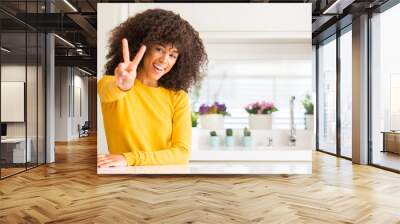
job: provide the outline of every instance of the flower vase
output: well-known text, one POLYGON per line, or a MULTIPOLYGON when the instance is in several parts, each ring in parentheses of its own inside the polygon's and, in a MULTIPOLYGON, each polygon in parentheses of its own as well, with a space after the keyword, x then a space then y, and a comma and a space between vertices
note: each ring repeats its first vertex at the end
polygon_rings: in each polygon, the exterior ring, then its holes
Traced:
POLYGON ((219 114, 207 114, 205 115, 201 115, 200 118, 201 125, 202 129, 215 130, 219 130, 224 129, 224 119, 223 115, 219 114))
POLYGON ((308 130, 313 130, 314 128, 314 115, 312 114, 305 114, 305 129, 308 130))
POLYGON ((256 129, 271 129, 272 127, 272 115, 270 114, 250 114, 249 117, 249 128, 253 130, 256 129))

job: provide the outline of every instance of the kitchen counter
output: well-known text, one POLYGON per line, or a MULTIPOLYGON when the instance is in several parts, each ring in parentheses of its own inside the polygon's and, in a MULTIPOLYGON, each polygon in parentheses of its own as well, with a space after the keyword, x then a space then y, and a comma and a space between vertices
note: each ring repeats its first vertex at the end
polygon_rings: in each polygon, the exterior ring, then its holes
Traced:
POLYGON ((208 146, 204 146, 199 150, 191 150, 190 161, 312 161, 312 150, 301 147, 282 146, 272 147, 254 147, 250 148, 240 147, 226 147, 212 148, 208 146))
POLYGON ((190 156, 189 164, 185 165, 170 165, 148 166, 135 166, 123 167, 101 168, 96 169, 98 174, 187 174, 311 174, 312 170, 312 150, 302 147, 279 146, 271 147, 253 147, 249 148, 241 147, 223 147, 213 148, 204 144, 200 150, 192 150, 190 156))
POLYGON ((97 174, 133 174, 137 175, 142 174, 312 174, 312 162, 212 162, 206 161, 204 162, 191 162, 187 165, 171 165, 149 166, 137 166, 121 167, 101 168, 97 168, 97 174))

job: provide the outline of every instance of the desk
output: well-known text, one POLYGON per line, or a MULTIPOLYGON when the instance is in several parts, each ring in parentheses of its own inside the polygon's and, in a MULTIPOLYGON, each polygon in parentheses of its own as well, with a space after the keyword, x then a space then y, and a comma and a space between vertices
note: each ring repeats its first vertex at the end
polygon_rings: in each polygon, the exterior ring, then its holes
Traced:
POLYGON ((28 141, 26 153, 25 155, 25 138, 7 138, 5 139, 1 139, 1 153, 2 159, 5 159, 6 163, 20 163, 31 162, 31 139, 27 137, 27 143, 28 141), (27 162, 26 160, 27 157, 27 162))

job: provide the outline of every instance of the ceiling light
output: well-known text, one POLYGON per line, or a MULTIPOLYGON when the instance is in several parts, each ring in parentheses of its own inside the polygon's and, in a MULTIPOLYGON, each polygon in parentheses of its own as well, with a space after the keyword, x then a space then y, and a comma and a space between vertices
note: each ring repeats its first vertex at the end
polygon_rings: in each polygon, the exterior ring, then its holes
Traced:
POLYGON ((72 4, 67 1, 69 0, 64 0, 64 1, 73 11, 78 12, 78 11, 72 4))
POLYGON ((322 14, 342 14, 344 9, 354 2, 356 0, 337 0, 325 10, 324 11, 322 14))
POLYGON ((56 34, 53 35, 58 38, 58 39, 62 41, 68 45, 74 48, 75 48, 75 45, 74 45, 65 39, 60 36, 56 34))
POLYGON ((12 51, 4 47, 1 47, 1 51, 3 51, 7 53, 10 53, 12 51))
POLYGON ((78 71, 79 70, 84 73, 90 76, 92 76, 92 74, 87 71, 82 69, 78 67, 78 71))

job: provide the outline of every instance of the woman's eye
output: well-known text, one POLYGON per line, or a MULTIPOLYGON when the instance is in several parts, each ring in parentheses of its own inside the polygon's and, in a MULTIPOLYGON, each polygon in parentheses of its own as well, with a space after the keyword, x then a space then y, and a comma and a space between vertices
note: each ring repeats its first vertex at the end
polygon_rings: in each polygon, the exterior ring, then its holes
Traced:
POLYGON ((161 49, 163 48, 159 47, 154 48, 157 50, 155 51, 161 52, 163 50, 161 49))
POLYGON ((170 57, 174 58, 172 59, 177 59, 178 56, 175 54, 170 54, 170 57))

